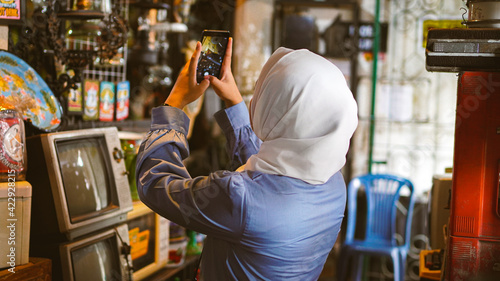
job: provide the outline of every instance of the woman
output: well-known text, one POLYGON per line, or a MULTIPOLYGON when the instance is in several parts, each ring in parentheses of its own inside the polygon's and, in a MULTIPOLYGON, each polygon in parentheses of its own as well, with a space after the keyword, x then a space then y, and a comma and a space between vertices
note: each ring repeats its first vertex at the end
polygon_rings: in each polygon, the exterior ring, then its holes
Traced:
POLYGON ((230 69, 232 48, 232 40, 230 39, 220 78, 206 77, 200 84, 196 84, 195 71, 201 48, 199 41, 190 62, 185 66, 164 106, 153 109, 151 130, 141 145, 137 162, 138 189, 141 200, 154 211, 176 223, 207 235, 204 244, 201 265, 203 280, 317 280, 337 237, 343 217, 346 197, 344 180, 339 170, 343 167, 351 136, 357 125, 357 106, 342 74, 332 63, 306 50, 278 49, 264 66, 256 85, 249 113, 236 86, 230 69), (226 105, 226 109, 216 113, 215 117, 227 139, 227 149, 235 163, 242 166, 236 171, 220 171, 192 179, 181 161, 189 155, 186 138, 189 121, 181 108, 200 97, 210 84, 226 105))

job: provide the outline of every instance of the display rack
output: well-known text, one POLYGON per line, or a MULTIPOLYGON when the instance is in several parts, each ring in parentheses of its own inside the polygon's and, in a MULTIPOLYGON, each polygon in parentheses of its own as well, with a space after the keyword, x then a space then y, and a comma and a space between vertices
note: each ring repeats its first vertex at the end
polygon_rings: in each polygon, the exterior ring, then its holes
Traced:
MULTIPOLYGON (((125 81, 126 79, 127 64, 126 64, 128 52, 127 44, 119 49, 117 54, 114 59, 111 59, 112 63, 101 64, 98 62, 86 67, 82 72, 82 79, 90 79, 103 81, 118 82, 125 81)), ((114 3, 119 6, 119 8, 121 15, 124 19, 128 19, 129 15, 129 6, 128 1, 124 0, 113 0, 114 3)), ((97 48, 98 42, 94 41, 89 42, 81 42, 83 43, 87 43, 97 48)), ((81 47, 85 44, 80 44, 81 47)))

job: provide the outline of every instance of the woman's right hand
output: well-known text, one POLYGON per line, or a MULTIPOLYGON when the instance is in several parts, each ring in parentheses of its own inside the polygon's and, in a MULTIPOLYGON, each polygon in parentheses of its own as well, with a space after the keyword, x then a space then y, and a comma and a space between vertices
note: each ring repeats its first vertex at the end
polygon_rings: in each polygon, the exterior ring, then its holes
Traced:
POLYGON ((205 79, 198 84, 196 80, 196 70, 199 58, 201 54, 201 43, 197 41, 196 49, 191 58, 189 62, 187 62, 181 71, 170 93, 165 102, 171 106, 176 107, 182 109, 188 104, 194 101, 200 97, 205 91, 209 87, 209 83, 208 79, 205 79))
POLYGON ((217 95, 225 102, 226 107, 230 107, 239 103, 243 100, 235 82, 231 69, 232 45, 232 38, 229 38, 227 48, 222 66, 221 65, 220 80, 216 77, 212 76, 209 77, 209 81, 217 95))

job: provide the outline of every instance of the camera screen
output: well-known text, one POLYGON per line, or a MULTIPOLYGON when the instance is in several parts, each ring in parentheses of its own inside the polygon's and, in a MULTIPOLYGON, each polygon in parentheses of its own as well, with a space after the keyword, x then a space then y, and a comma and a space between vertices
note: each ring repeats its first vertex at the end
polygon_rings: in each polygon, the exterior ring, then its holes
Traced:
POLYGON ((197 68, 197 79, 198 83, 202 81, 204 77, 208 75, 219 77, 219 74, 228 41, 228 37, 216 36, 204 36, 202 40, 202 48, 200 57, 197 68))

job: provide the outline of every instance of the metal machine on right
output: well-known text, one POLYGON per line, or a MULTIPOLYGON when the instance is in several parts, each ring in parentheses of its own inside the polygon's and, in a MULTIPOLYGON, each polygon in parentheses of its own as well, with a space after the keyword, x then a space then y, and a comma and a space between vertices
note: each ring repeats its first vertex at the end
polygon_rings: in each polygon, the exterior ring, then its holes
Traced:
POLYGON ((454 157, 450 206, 451 206, 445 257, 441 280, 458 281, 487 281, 500 280, 500 65, 500 1, 467 0, 468 18, 463 20, 467 28, 459 29, 429 29, 426 51, 426 67, 428 71, 449 72, 458 72, 458 78, 454 157))

